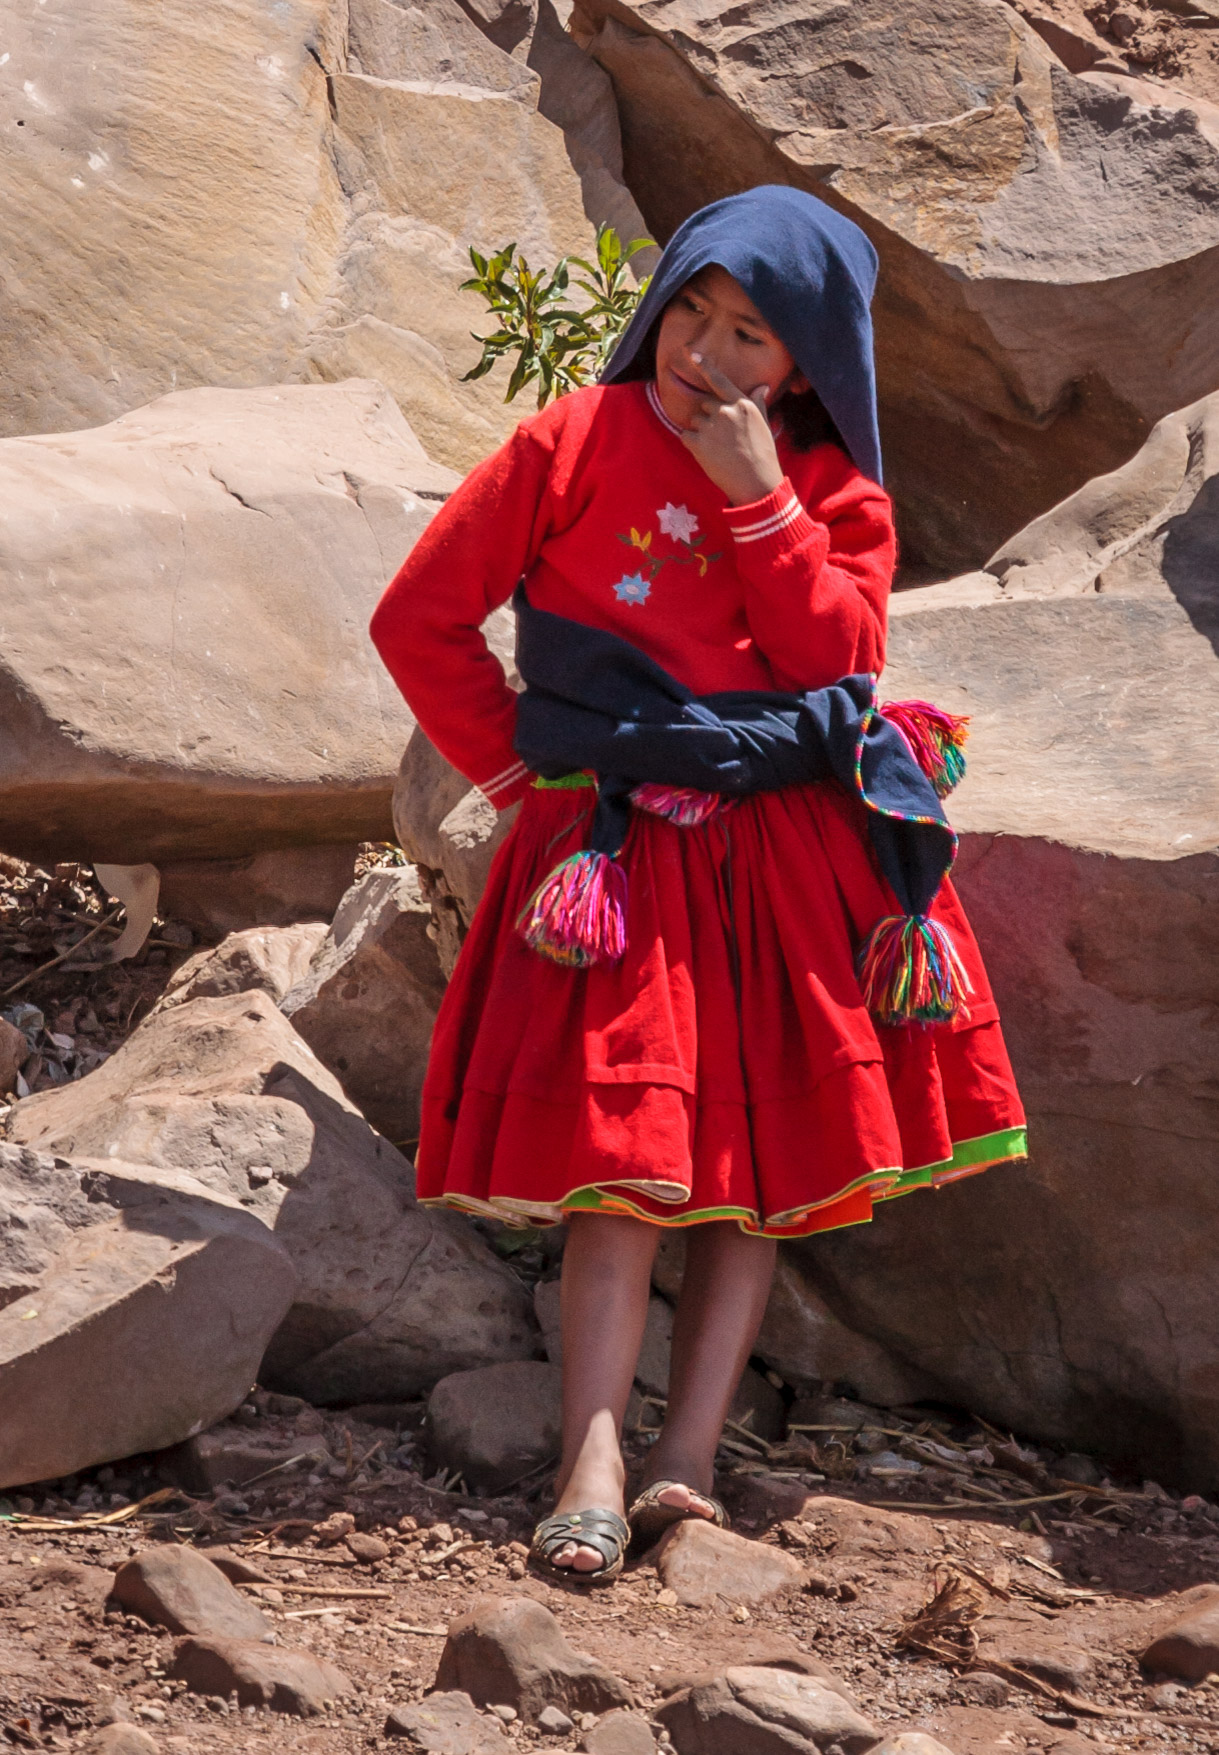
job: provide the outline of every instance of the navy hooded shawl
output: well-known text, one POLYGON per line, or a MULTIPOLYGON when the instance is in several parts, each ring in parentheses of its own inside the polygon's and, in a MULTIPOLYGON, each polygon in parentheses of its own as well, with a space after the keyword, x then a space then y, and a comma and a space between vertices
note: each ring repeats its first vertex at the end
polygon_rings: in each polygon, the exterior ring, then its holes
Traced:
POLYGON ((670 299, 699 271, 716 263, 732 275, 795 360, 834 422, 853 461, 863 474, 880 484, 882 467, 878 430, 870 305, 879 262, 873 245, 857 225, 816 197, 789 186, 764 185, 710 204, 686 220, 668 243, 656 272, 603 374, 603 383, 623 382, 649 373, 645 345, 670 299))

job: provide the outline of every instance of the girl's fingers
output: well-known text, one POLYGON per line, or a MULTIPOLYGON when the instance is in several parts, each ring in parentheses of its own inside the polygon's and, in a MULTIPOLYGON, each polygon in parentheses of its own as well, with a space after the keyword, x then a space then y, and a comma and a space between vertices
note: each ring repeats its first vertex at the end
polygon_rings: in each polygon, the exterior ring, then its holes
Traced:
POLYGON ((695 362, 717 396, 723 401, 740 401, 746 393, 704 356, 692 352, 689 357, 695 362))

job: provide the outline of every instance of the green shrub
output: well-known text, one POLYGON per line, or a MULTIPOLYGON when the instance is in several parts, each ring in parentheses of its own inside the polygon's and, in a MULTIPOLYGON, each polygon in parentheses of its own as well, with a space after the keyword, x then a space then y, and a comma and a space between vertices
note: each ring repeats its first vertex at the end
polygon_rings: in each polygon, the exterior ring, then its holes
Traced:
POLYGON ((615 230, 605 223, 598 228, 595 264, 578 257, 562 258, 550 274, 532 270, 513 242, 488 259, 469 249, 475 275, 461 287, 481 294, 500 327, 489 336, 474 336, 483 346, 482 357, 462 381, 481 378, 502 358, 516 356, 504 401, 511 402, 525 385, 537 381, 537 407, 596 378, 634 312, 648 281, 633 286, 627 279, 627 265, 639 251, 652 245, 652 239, 639 238, 624 246, 615 230), (571 301, 572 269, 581 271, 573 283, 588 299, 579 309, 571 301))

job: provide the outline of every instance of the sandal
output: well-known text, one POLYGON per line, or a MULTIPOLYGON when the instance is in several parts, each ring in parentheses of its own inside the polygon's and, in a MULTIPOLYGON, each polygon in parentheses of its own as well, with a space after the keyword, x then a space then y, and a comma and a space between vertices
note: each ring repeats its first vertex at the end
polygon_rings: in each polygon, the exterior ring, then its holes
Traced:
POLYGON ((692 1508, 681 1508, 660 1503, 659 1495, 665 1491, 686 1484, 671 1480, 657 1480, 640 1493, 627 1513, 632 1539, 631 1545, 638 1552, 645 1552, 652 1548, 670 1528, 680 1522, 690 1520, 707 1522, 718 1528, 728 1528, 729 1519, 723 1504, 709 1494, 689 1489, 699 1499, 712 1508, 712 1516, 708 1518, 692 1508))
POLYGON ((627 1524, 621 1516, 606 1509, 596 1508, 582 1511, 554 1514, 540 1522, 535 1529, 529 1555, 530 1564, 545 1576, 571 1583, 598 1585, 609 1583, 622 1571, 631 1534, 627 1524), (604 1565, 590 1572, 554 1565, 553 1556, 572 1541, 601 1553, 604 1565))

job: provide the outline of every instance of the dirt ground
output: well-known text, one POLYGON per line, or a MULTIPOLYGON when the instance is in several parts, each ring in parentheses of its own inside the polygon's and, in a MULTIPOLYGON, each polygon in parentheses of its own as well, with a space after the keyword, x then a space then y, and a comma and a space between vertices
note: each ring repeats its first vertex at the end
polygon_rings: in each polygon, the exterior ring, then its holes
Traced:
MULTIPOLYGON (((285 1400, 258 1393, 228 1424, 235 1437, 259 1427, 261 1443, 323 1426, 333 1463, 303 1481, 292 1467, 247 1486, 194 1496, 175 1490, 137 1514, 132 1506, 175 1473, 173 1455, 137 1459, 0 1499, 0 1736, 16 1747, 77 1748, 107 1716, 133 1717, 168 1751, 353 1751, 392 1746, 383 1736, 388 1709, 419 1698, 432 1684, 447 1625, 482 1594, 530 1595, 550 1607, 569 1639, 627 1680, 648 1712, 684 1677, 784 1650, 812 1653, 850 1685, 864 1710, 886 1729, 923 1728, 960 1755, 1033 1750, 1055 1755, 1098 1755, 1099 1750, 1219 1750, 1219 1685, 1182 1688, 1140 1672, 1137 1654, 1202 1588, 1219 1580, 1219 1507, 1132 1482, 1045 1491, 1005 1470, 1003 1455, 973 1471, 860 1481, 870 1433, 752 1448, 733 1439, 719 1484, 739 1533, 794 1551, 806 1582, 750 1609, 726 1596, 696 1609, 676 1606, 647 1557, 608 1590, 557 1587, 525 1572, 523 1543, 548 1502, 549 1480, 536 1480, 531 1495, 485 1500, 443 1491, 420 1475, 419 1405, 398 1412, 394 1429, 332 1410, 275 1418, 285 1400), (176 1640, 105 1604, 114 1568, 152 1541, 223 1545, 260 1566, 271 1583, 250 1586, 284 1645, 302 1646, 339 1664, 356 1692, 332 1712, 301 1721, 191 1695, 164 1678, 176 1640), (901 1631, 947 1578, 965 1595, 964 1631, 932 1633, 948 1657, 902 1648, 901 1631), (341 1508, 390 1545, 389 1558, 368 1565, 315 1535, 316 1525, 341 1508), (317 1589, 375 1591, 371 1597, 317 1597, 317 1589), (961 1494, 993 1493, 992 1503, 961 1505, 961 1494), (818 1461, 845 1478, 819 1478, 818 1461)), ((994 1457, 998 1435, 942 1411, 909 1411, 887 1429, 900 1450, 931 1442, 994 1457)), ((523 1745, 575 1750, 581 1730, 551 1738, 518 1723, 509 1734, 523 1745)), ((1052 1483, 1055 1459, 1021 1447, 1027 1470, 1052 1483)), ((648 1438, 635 1435, 630 1448, 637 1468, 648 1438)))

